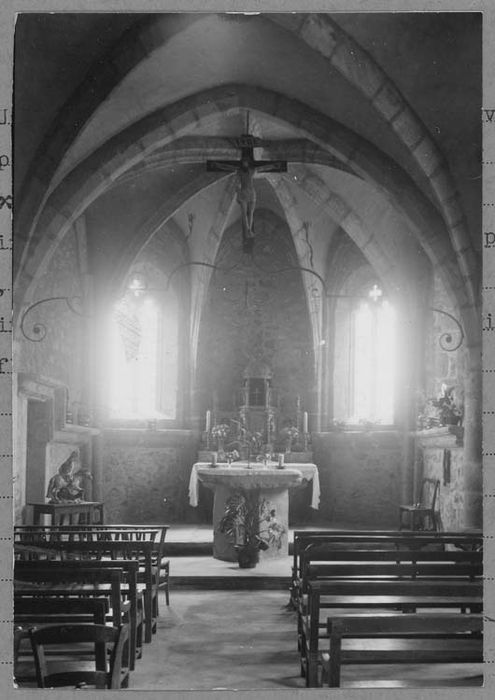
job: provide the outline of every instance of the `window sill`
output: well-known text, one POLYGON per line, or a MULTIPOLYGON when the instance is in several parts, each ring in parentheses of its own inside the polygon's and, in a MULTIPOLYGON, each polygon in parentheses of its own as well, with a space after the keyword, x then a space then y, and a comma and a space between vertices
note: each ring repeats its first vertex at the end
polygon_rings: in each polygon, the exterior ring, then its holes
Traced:
POLYGON ((137 427, 107 426, 102 429, 103 439, 108 443, 117 444, 121 446, 144 447, 153 447, 157 448, 168 447, 188 446, 193 447, 197 444, 198 439, 198 435, 197 431, 173 427, 157 430, 151 430, 137 427))
POLYGON ((380 432, 396 432, 400 429, 395 425, 382 425, 374 424, 370 425, 356 424, 345 424, 341 426, 330 426, 326 432, 347 433, 357 433, 380 432))

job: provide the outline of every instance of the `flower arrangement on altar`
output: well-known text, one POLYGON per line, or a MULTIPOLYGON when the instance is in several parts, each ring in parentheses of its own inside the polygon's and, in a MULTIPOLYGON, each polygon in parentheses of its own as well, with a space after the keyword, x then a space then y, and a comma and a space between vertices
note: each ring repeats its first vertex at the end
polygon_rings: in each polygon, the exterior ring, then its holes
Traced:
POLYGON ((286 451, 289 452, 291 451, 293 441, 299 437, 299 430, 294 426, 287 426, 282 428, 280 432, 286 442, 286 451))
MULTIPOLYGON (((230 426, 225 423, 213 425, 211 432, 212 437, 216 440, 217 448, 220 453, 224 452, 225 439, 229 436, 230 432, 230 426)), ((223 454, 219 456, 222 458, 223 454)))
POLYGON ((233 435, 231 430, 229 437, 235 437, 226 444, 226 449, 229 450, 240 453, 243 459, 260 454, 263 450, 264 445, 263 440, 263 436, 261 432, 251 432, 245 429, 239 421, 232 421, 234 428, 233 435))
POLYGON ((219 438, 225 440, 228 436, 230 432, 230 425, 224 423, 215 425, 211 430, 212 437, 219 438))
POLYGON ((247 431, 245 431, 244 439, 248 444, 251 454, 257 455, 262 451, 263 445, 263 436, 261 432, 256 431, 251 433, 247 431))

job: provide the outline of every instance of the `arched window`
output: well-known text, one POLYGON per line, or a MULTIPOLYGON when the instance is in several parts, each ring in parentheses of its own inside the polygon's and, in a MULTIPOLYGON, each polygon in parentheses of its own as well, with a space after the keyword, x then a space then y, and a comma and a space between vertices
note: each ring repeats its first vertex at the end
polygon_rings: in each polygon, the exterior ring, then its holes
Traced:
POLYGON ((366 297, 353 304, 346 300, 339 308, 336 318, 336 328, 334 388, 334 416, 336 420, 351 424, 370 423, 388 425, 394 424, 395 383, 396 369, 396 321, 395 310, 388 300, 384 299, 382 291, 375 284, 366 297))
POLYGON ((165 298, 155 298, 142 289, 131 287, 115 305, 110 320, 110 338, 108 358, 110 418, 126 420, 172 420, 176 417, 178 366, 178 324, 177 301, 172 293, 168 292, 165 298))

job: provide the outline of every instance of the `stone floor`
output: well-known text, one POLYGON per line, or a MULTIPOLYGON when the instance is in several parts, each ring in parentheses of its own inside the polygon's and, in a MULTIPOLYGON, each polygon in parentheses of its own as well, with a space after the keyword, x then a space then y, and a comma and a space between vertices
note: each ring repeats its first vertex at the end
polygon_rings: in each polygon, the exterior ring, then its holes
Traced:
MULTIPOLYGON (((278 559, 263 560, 253 569, 240 570, 237 564, 213 559, 211 552, 213 536, 211 525, 195 526, 172 526, 167 534, 167 545, 172 542, 170 608, 162 599, 157 633, 151 644, 145 646, 143 655, 131 677, 131 689, 171 691, 190 690, 214 691, 225 690, 265 690, 264 698, 271 691, 291 690, 290 697, 306 695, 305 683, 300 674, 295 613, 287 608, 292 557, 288 555, 278 559), (189 553, 191 546, 196 546, 196 554, 189 553), (181 550, 188 552, 186 556, 177 556, 181 550)), ((405 665, 400 668, 400 678, 419 687, 481 685, 479 664, 460 669, 451 665, 421 666, 405 665)), ((391 669, 385 666, 355 666, 344 668, 343 687, 401 687, 391 679, 391 669)), ((293 530, 289 531, 289 542, 293 541, 293 530)))
POLYGON ((162 603, 157 633, 150 645, 146 645, 143 655, 131 676, 131 689, 182 690, 192 689, 196 690, 294 688, 305 687, 299 673, 294 613, 285 608, 288 598, 284 591, 204 591, 196 590, 180 591, 174 590, 171 594, 171 604, 168 610, 162 603))
MULTIPOLYGON (((300 676, 295 613, 287 607, 292 558, 288 555, 281 558, 261 561, 255 569, 240 570, 237 564, 215 560, 211 555, 213 535, 211 526, 172 526, 166 536, 173 552, 170 557, 171 575, 170 606, 166 606, 164 593, 160 592, 160 617, 152 643, 144 646, 143 655, 130 677, 130 690, 147 690, 170 691, 172 697, 179 697, 179 691, 202 691, 201 695, 193 694, 191 698, 217 697, 219 690, 226 690, 224 697, 230 697, 229 691, 239 690, 235 697, 245 697, 242 691, 263 691, 259 698, 280 697, 280 691, 286 691, 282 697, 307 697, 304 681, 300 676)), ((400 668, 400 677, 418 687, 428 688, 453 685, 481 685, 481 665, 460 668, 453 664, 443 666, 405 665, 400 668)), ((391 669, 385 666, 350 666, 343 670, 343 686, 359 688, 384 687, 401 687, 391 680, 391 669)), ((328 690, 316 691, 320 697, 328 697, 328 690)))
MULTIPOLYGON (((304 680, 300 676, 295 613, 287 608, 287 591, 245 590, 179 590, 171 591, 170 608, 162 599, 157 632, 151 644, 145 646, 142 658, 131 675, 130 689, 170 691, 191 690, 262 690, 289 690, 306 695, 304 680)), ((400 679, 417 687, 470 686, 481 685, 480 665, 471 664, 460 667, 449 665, 400 665, 400 679)), ((387 666, 363 666, 344 667, 343 687, 400 687, 400 683, 391 680, 391 669, 387 666)), ((395 666, 394 677, 398 675, 395 666)))

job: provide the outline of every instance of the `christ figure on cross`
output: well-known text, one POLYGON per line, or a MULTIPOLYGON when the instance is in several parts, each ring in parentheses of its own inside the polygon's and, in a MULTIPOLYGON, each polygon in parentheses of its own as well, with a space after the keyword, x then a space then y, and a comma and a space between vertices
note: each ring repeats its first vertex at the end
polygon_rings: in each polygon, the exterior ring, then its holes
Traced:
POLYGON ((287 161, 254 160, 254 147, 259 143, 253 136, 246 134, 236 141, 241 151, 241 157, 239 161, 225 160, 207 160, 207 171, 228 171, 237 173, 237 184, 236 197, 241 209, 241 217, 243 237, 243 251, 249 253, 253 251, 254 237, 253 221, 256 202, 256 193, 253 181, 256 172, 287 172, 287 161))

